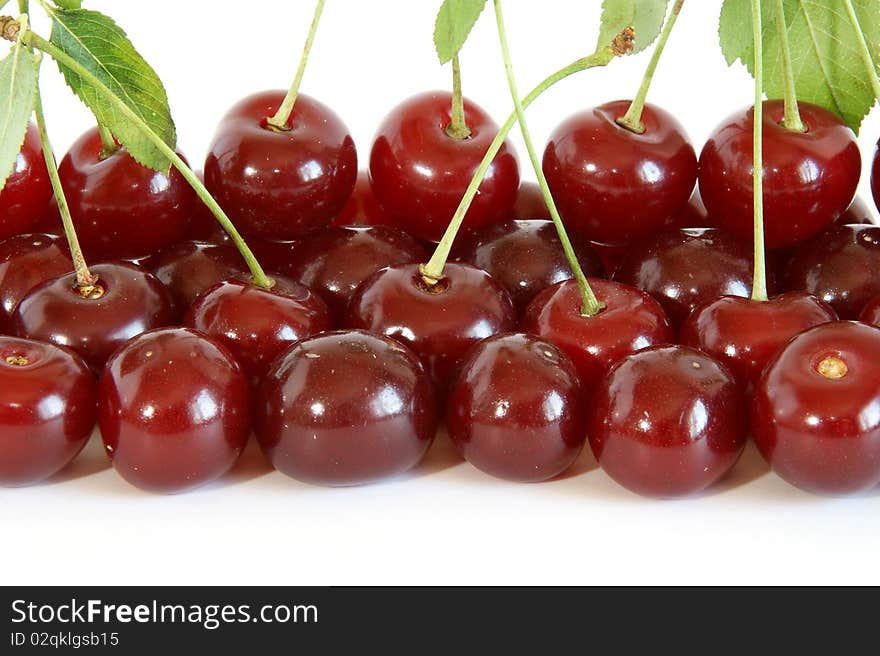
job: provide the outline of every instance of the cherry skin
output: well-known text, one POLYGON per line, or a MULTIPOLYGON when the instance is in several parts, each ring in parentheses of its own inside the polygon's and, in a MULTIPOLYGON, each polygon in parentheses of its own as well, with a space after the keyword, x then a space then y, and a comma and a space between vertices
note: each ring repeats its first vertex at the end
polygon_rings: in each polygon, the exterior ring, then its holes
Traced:
POLYGON ((52 196, 52 190, 37 128, 34 124, 29 123, 23 145, 15 160, 12 171, 0 193, 0 240, 16 235, 33 231, 42 218, 52 196))
POLYGON ((117 472, 132 485, 151 492, 170 493, 182 492, 218 479, 230 469, 242 451, 249 435, 250 399, 247 379, 229 352, 210 338, 185 328, 167 328, 149 332, 132 339, 110 359, 99 383, 99 425, 106 450, 117 472))
POLYGON ((400 265, 383 269, 360 286, 351 301, 345 325, 392 337, 411 347, 421 359, 439 391, 446 391, 457 366, 470 347, 481 340, 496 334, 513 330, 515 326, 515 311, 508 295, 501 286, 485 271, 464 263, 448 263, 444 270, 444 279, 431 288, 423 282, 417 265, 400 265))
POLYGON ((869 491, 880 483, 880 417, 876 410, 880 405, 880 363, 876 357, 880 349, 880 329, 855 322, 836 322, 816 327, 793 339, 770 364, 757 385, 752 410, 752 432, 756 445, 776 473, 792 485, 813 493, 839 495, 869 491))
MULTIPOLYGON (((370 177, 375 194, 389 218, 398 226, 419 239, 436 242, 440 240, 477 168, 498 131, 498 126, 484 110, 465 99, 464 104, 465 120, 472 133, 467 139, 457 139, 448 135, 446 129, 451 121, 452 96, 446 92, 430 92, 414 96, 392 109, 380 126, 372 146, 370 162, 370 177)), ((469 230, 507 218, 515 201, 519 182, 518 161, 511 145, 506 141, 488 168, 485 178, 464 219, 463 230, 469 230)))
POLYGON ((282 272, 312 289, 326 301, 338 322, 343 321, 350 300, 358 286, 365 280, 385 267, 427 261, 428 253, 418 241, 398 229, 383 226, 363 227, 349 227, 331 228, 302 241, 295 246, 282 272))
MULTIPOLYGON (((455 248, 456 259, 484 269, 508 291, 518 312, 522 311, 540 291, 558 282, 572 278, 573 274, 564 254, 558 234, 552 222, 545 220, 514 220, 485 227, 477 231, 461 247, 455 248)), ((592 277, 604 277, 605 271, 601 260, 586 240, 575 235, 571 237, 572 245, 585 275, 592 277)))
POLYGON ((446 412, 446 422, 451 439, 465 459, 480 470, 497 477, 518 482, 539 482, 553 478, 570 467, 582 450, 586 437, 586 413, 582 403, 580 382, 573 363, 563 352, 548 342, 521 332, 495 336, 482 341, 471 350, 450 390, 446 412))
POLYGON ((372 188, 368 171, 359 171, 354 189, 346 204, 333 221, 334 226, 393 226, 379 202, 372 188))
POLYGON ((275 114, 286 93, 282 91, 264 91, 247 97, 231 108, 218 126, 205 163, 204 171, 207 188, 243 234, 269 239, 292 240, 328 225, 343 208, 354 188, 357 175, 357 156, 354 142, 345 123, 328 107, 307 95, 299 94, 289 121, 289 129, 280 131, 268 127, 266 120, 275 114))
POLYGON ((804 244, 796 251, 788 264, 786 279, 787 289, 807 291, 831 305, 842 319, 855 319, 870 300, 880 294, 880 227, 863 225, 845 225, 835 227, 804 244))
POLYGON ((628 356, 616 365, 595 391, 589 413, 589 441, 599 465, 620 485, 640 495, 664 498, 682 497, 700 492, 718 481, 735 465, 747 441, 747 422, 743 397, 733 377, 725 367, 707 355, 685 346, 659 346, 628 356))
POLYGON ((859 321, 876 326, 880 327, 880 296, 877 296, 865 306, 859 318, 859 321))
POLYGON ((219 283, 202 294, 190 308, 184 321, 184 325, 207 335, 228 348, 249 378, 255 382, 264 378, 272 362, 294 343, 315 333, 331 329, 333 325, 329 309, 323 301, 306 287, 286 278, 274 277, 274 286, 269 290, 258 288, 243 280, 230 280, 219 283))
POLYGON ((9 337, 0 337, 0 418, 0 486, 23 486, 42 482, 61 470, 74 459, 88 441, 97 418, 97 384, 93 374, 81 358, 69 351, 50 344, 9 337))
POLYGON ((130 339, 151 329, 171 325, 175 322, 170 294, 157 278, 133 265, 124 263, 106 263, 91 267, 92 274, 98 277, 95 297, 86 297, 76 285, 75 275, 71 273, 46 282, 34 288, 23 298, 15 312, 13 320, 17 336, 53 343, 70 348, 82 356, 95 371, 100 371, 111 354, 130 339))
POLYGON ((539 185, 533 182, 523 181, 520 185, 512 211, 512 218, 525 220, 538 219, 550 220, 552 218, 539 185))
POLYGON ((837 315, 829 305, 811 295, 801 292, 792 292, 772 298, 767 302, 754 301, 749 298, 726 296, 699 307, 686 320, 681 331, 680 340, 682 344, 696 348, 713 357, 726 366, 736 378, 742 389, 750 392, 768 363, 791 338, 815 326, 837 320, 837 315))
POLYGON ((543 169, 560 212, 570 230, 602 243, 621 244, 656 232, 689 201, 697 178, 697 157, 683 127, 672 115, 657 106, 646 104, 641 117, 646 132, 637 134, 618 124, 617 120, 626 114, 631 101, 615 101, 572 115, 555 129, 544 152, 543 169))
POLYGON ((308 338, 300 342, 280 358, 261 388, 255 423, 255 432, 260 444, 277 470, 293 478, 316 485, 341 486, 365 484, 408 471, 420 461, 432 443, 438 422, 438 409, 430 379, 415 354, 394 339, 359 331, 338 331, 308 338))
MULTIPOLYGON (((769 249, 795 245, 817 234, 832 224, 853 200, 860 176, 861 160, 858 144, 852 131, 829 111, 808 103, 799 103, 801 117, 808 130, 804 134, 783 128, 784 104, 782 100, 764 101, 763 122, 763 147, 764 165, 763 178, 765 243, 769 249)), ((749 107, 730 116, 716 129, 703 148, 700 159, 700 190, 708 212, 717 226, 728 230, 744 239, 751 240, 753 233, 753 109, 749 107)))

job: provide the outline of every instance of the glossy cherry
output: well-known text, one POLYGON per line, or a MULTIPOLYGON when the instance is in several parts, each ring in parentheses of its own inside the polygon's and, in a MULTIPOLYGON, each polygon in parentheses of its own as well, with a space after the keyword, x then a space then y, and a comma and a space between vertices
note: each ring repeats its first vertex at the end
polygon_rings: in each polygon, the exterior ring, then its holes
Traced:
POLYGON ((243 449, 249 434, 250 403, 248 382, 240 368, 226 349, 205 336, 185 328, 168 328, 149 332, 131 340, 110 359, 99 384, 99 423, 106 450, 117 472, 131 484, 148 491, 166 493, 181 492, 216 480, 229 470, 243 449))
POLYGON ((5 239, 12 236, 33 231, 41 220, 52 196, 52 190, 37 128, 32 122, 28 127, 23 145, 15 160, 12 171, 0 193, 0 239, 5 239))
POLYGON ((449 262, 444 269, 444 280, 431 288, 422 281, 418 265, 400 265, 383 269, 360 286, 351 301, 346 321, 347 327, 363 329, 394 338, 411 347, 420 358, 440 391, 445 391, 451 381, 455 369, 470 347, 481 340, 496 334, 513 330, 515 326, 515 311, 507 293, 488 273, 471 265, 449 262))
POLYGON ((358 174, 354 189, 348 201, 333 221, 333 226, 390 226, 394 225, 383 210, 372 188, 368 171, 361 170, 358 174))
POLYGON ((450 390, 446 410, 446 422, 450 437, 465 459, 480 470, 497 477, 520 482, 537 482, 550 479, 568 469, 581 452, 586 438, 586 414, 576 369, 570 359, 555 346, 536 337, 520 333, 495 336, 482 341, 471 350, 450 390))
POLYGON ((522 181, 518 190, 516 200, 512 209, 512 218, 525 220, 538 219, 550 220, 551 216, 541 189, 537 183, 526 181, 522 181))
POLYGON ((353 139, 341 119, 328 107, 304 94, 299 94, 289 121, 289 129, 280 131, 268 127, 267 118, 274 115, 286 95, 284 91, 264 91, 247 97, 231 108, 220 122, 209 150, 204 169, 206 186, 242 233, 267 239, 292 240, 329 225, 345 205, 354 187, 357 175, 357 155, 353 139))
MULTIPOLYGON (((446 92, 428 92, 409 98, 391 110, 378 129, 371 151, 370 174, 373 189, 387 215, 396 225, 418 238, 427 241, 439 241, 443 234, 482 159, 498 131, 498 126, 483 109, 464 99, 465 120, 472 133, 468 138, 458 139, 448 135, 446 129, 451 121, 452 96, 446 92)), ((464 219, 463 228, 469 230, 507 218, 513 206, 519 185, 518 161, 511 145, 506 141, 488 168, 485 178, 464 219)))
POLYGON ((880 296, 877 296, 865 306, 859 318, 860 321, 862 322, 880 327, 880 296))
POLYGON ((560 212, 568 228, 594 241, 611 244, 621 244, 657 232, 687 203, 693 191, 697 176, 697 157, 683 127, 671 114, 651 104, 645 104, 642 116, 646 131, 640 135, 618 124, 617 120, 626 114, 631 101, 614 101, 574 114, 554 129, 544 153, 543 169, 560 212))
POLYGON ((302 340, 280 358, 261 388, 255 423, 255 432, 261 446, 277 469, 288 476, 312 484, 338 486, 365 484, 407 471, 420 461, 432 443, 437 426, 438 412, 434 391, 429 378, 415 354, 398 342, 389 338, 360 331, 338 331, 302 340))
POLYGON ((685 346, 659 346, 627 357, 617 364, 597 388, 590 407, 588 435, 591 447, 601 468, 625 488, 642 495, 665 498, 686 496, 700 492, 718 481, 735 465, 746 443, 748 428, 746 408, 742 394, 733 377, 725 367, 707 355, 685 346))
POLYGON ((62 469, 75 458, 88 441, 97 418, 97 387, 95 377, 83 360, 69 351, 50 344, 9 337, 0 337, 0 465, 0 486, 24 486, 44 481, 62 469))
POLYGON ((182 315, 204 291, 216 284, 225 280, 245 275, 247 271, 245 263, 235 248, 231 246, 189 241, 180 243, 162 252, 148 262, 147 267, 170 291, 177 311, 182 315))
POLYGON ((13 318, 16 335, 68 347, 80 354, 94 370, 100 371, 109 356, 126 341, 151 329, 175 324, 175 319, 170 294, 156 277, 131 264, 107 263, 91 267, 91 273, 99 278, 92 296, 86 296, 76 285, 75 275, 71 273, 48 281, 32 289, 19 303, 13 318))
POLYGON ((880 483, 880 362, 877 357, 880 347, 880 329, 855 322, 837 322, 816 327, 793 339, 769 365, 757 386, 752 411, 752 434, 759 449, 776 473, 792 485, 814 493, 840 495, 869 491, 880 483))
MULTIPOLYGON (((763 122, 763 180, 765 241, 768 248, 779 248, 797 244, 817 234, 832 224, 853 200, 860 176, 861 159, 855 135, 838 117, 823 108, 807 103, 799 103, 800 115, 808 131, 802 133, 789 130, 783 126, 784 104, 782 100, 764 101, 763 122)), ((706 143, 700 157, 699 186, 708 212, 717 226, 727 229, 744 239, 751 240, 753 233, 753 109, 749 107, 730 116, 715 130, 706 143)))

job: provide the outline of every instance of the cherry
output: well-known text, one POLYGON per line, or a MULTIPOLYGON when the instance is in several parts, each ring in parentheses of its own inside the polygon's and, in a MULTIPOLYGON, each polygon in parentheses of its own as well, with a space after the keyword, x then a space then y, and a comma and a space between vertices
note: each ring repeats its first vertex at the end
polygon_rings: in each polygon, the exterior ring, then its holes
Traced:
MULTIPOLYGON (((447 134, 446 129, 451 121, 452 95, 445 92, 429 92, 412 97, 392 109, 379 128, 371 150, 370 173, 373 189, 388 217, 398 226, 420 239, 435 242, 440 240, 481 161, 498 131, 498 127, 483 109, 464 99, 465 120, 472 133, 467 139, 457 139, 447 134)), ((518 161, 511 145, 506 141, 489 167, 477 194, 464 219, 463 229, 470 230, 508 217, 514 203, 519 185, 518 161)))
MULTIPOLYGON (((468 241, 455 250, 456 259, 469 263, 485 270, 508 291, 518 311, 522 311, 538 292, 556 283, 574 277, 567 261, 556 229, 552 222, 545 220, 514 220, 503 223, 487 226, 475 232, 468 241)), ((604 277, 605 271, 601 260, 586 240, 574 235, 570 240, 586 276, 604 277)))
POLYGON ((274 359, 294 343, 317 332, 328 330, 332 327, 330 311, 324 302, 306 287, 286 278, 275 277, 273 289, 267 290, 256 287, 243 280, 228 280, 211 287, 196 300, 187 313, 184 325, 206 334, 227 347, 252 381, 263 379, 274 359))
POLYGON ((614 280, 643 289, 656 298, 664 308, 675 328, 679 327, 695 307, 724 295, 747 297, 751 294, 753 271, 753 252, 750 246, 727 232, 710 229, 684 229, 665 231, 634 246, 623 258, 613 276, 614 280))
POLYGON ((550 220, 551 216, 542 192, 538 184, 533 182, 523 181, 520 185, 512 211, 512 215, 513 219, 521 219, 525 220, 534 219, 541 219, 550 220))
POLYGON ((314 290, 327 302, 338 321, 343 321, 350 300, 358 286, 366 279, 386 266, 424 262, 428 257, 427 251, 418 241, 398 229, 384 226, 354 227, 333 227, 302 241, 294 247, 282 272, 314 290))
POLYGON ((94 266, 90 270, 99 280, 91 290, 77 287, 75 274, 71 273, 48 281, 32 289, 19 303, 13 318, 16 335, 68 347, 80 354, 94 370, 100 371, 111 354, 128 340, 150 329, 174 324, 171 298, 167 290, 156 277, 131 264, 123 263, 107 263, 94 266))
POLYGON ((412 348, 421 359, 439 390, 445 391, 458 364, 470 347, 481 340, 499 333, 511 331, 515 325, 515 312, 509 297, 499 283, 483 270, 463 263, 448 263, 444 270, 444 279, 431 288, 422 280, 418 264, 398 265, 383 269, 360 286, 351 301, 346 321, 347 327, 363 329, 394 338, 412 348))
POLYGON ((880 398, 880 364, 876 356, 880 348, 880 329, 855 322, 838 322, 818 326, 793 339, 770 364, 757 385, 752 410, 752 434, 759 449, 776 473, 792 485, 814 493, 840 495, 872 490, 880 481, 880 398))
POLYGON ((404 472, 420 462, 432 442, 437 426, 438 410, 431 382, 415 354, 395 340, 361 331, 338 331, 308 338, 300 342, 281 357, 262 386, 255 424, 256 437, 276 469, 293 478, 313 484, 336 486, 364 484, 404 472))
POLYGON ((877 296, 865 306, 859 318, 859 320, 865 323, 880 327, 880 296, 877 296))
MULTIPOLYGON (((778 248, 797 244, 817 234, 834 222, 853 200, 861 171, 861 161, 858 144, 852 131, 829 111, 808 103, 799 103, 800 115, 808 130, 802 134, 783 127, 784 104, 782 100, 764 101, 763 122, 763 153, 764 157, 763 186, 765 243, 768 248, 778 248)), ((753 233, 753 111, 751 107, 733 114, 720 125, 705 144, 700 159, 700 190, 709 214, 717 225, 751 241, 753 233)))
POLYGON ((0 337, 0 417, 0 486, 24 486, 44 481, 62 469, 74 459, 88 441, 96 421, 97 386, 94 376, 82 359, 65 349, 49 344, 10 337, 0 337))
POLYGON ((681 343, 703 351, 728 367, 744 390, 750 391, 768 363, 790 339, 812 327, 838 319, 837 315, 829 305, 811 295, 801 292, 790 292, 762 302, 740 297, 725 296, 697 308, 686 320, 681 331, 681 343))
POLYGON ((471 350, 450 390, 447 406, 446 421, 450 436, 463 457, 480 470, 497 477, 520 482, 537 482, 550 479, 568 469, 582 450, 586 437, 586 413, 582 404, 580 383, 574 365, 563 352, 548 342, 527 334, 515 333, 491 337, 479 343, 471 350))
POLYGON ((270 239, 287 240, 299 238, 317 229, 328 226, 345 205, 354 187, 357 174, 357 155, 353 139, 341 119, 328 107, 304 94, 299 94, 289 121, 289 130, 279 131, 267 126, 267 118, 273 116, 285 97, 284 91, 264 91, 247 97, 231 108, 221 121, 209 150, 204 169, 206 187, 244 234, 270 239))
POLYGON ((697 157, 683 127, 672 115, 657 106, 645 104, 641 117, 646 129, 643 134, 637 134, 618 124, 617 120, 626 114, 631 101, 614 101, 574 114, 554 129, 544 153, 543 169, 560 212, 569 228, 594 241, 611 244, 621 244, 658 231, 688 202, 697 179, 697 157))
POLYGON ((686 496, 702 491, 722 478, 736 463, 747 441, 747 423, 742 394, 729 370, 707 355, 685 346, 660 346, 639 352, 620 361, 596 389, 590 410, 588 436, 593 451, 601 468, 625 488, 642 495, 665 498, 686 496))
POLYGON ((861 225, 836 226, 799 247, 788 264, 786 280, 787 290, 805 290, 831 305, 842 319, 855 319, 870 300, 880 294, 880 227, 861 225))
POLYGON ((623 258, 631 249, 631 245, 612 245, 599 242, 590 242, 591 248, 599 257, 603 264, 605 271, 612 275, 613 274, 623 258))
POLYGON ((37 128, 32 122, 27 129, 25 139, 21 149, 16 158, 12 171, 0 193, 0 240, 34 230, 44 214, 53 194, 37 128))
POLYGON ((39 284, 74 270, 65 240, 57 236, 45 234, 22 234, 0 242, 0 334, 13 331, 12 320, 13 313, 21 299, 34 287, 39 284))
POLYGON ((355 187, 348 201, 333 221, 333 226, 353 226, 357 225, 378 226, 393 226, 375 195, 367 171, 360 171, 357 176, 355 187))
POLYGON ((850 205, 838 219, 836 223, 847 225, 874 225, 875 223, 871 210, 866 202, 857 196, 850 205))
POLYGON ((246 377, 227 350, 207 337, 185 328, 166 328, 145 333, 131 340, 109 360, 99 386, 99 425, 106 450, 117 472, 131 484, 148 491, 166 493, 181 492, 218 479, 235 463, 248 438, 250 401, 246 377))
POLYGON ((571 280, 559 283, 539 293, 526 309, 519 326, 523 331, 534 334, 556 345, 570 357, 577 368, 582 385, 588 392, 622 358, 647 347, 673 341, 674 335, 664 311, 658 302, 642 291, 616 282, 594 279, 589 282, 596 296, 606 306, 596 316, 586 317, 581 314, 582 301, 576 282, 571 280))

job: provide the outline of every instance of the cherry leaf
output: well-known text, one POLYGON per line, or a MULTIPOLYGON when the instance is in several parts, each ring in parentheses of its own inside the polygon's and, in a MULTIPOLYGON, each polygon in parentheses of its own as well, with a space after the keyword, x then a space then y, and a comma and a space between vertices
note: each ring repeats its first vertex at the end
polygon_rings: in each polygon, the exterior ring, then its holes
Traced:
POLYGON ((62 9, 77 9, 81 8, 82 0, 53 0, 54 4, 58 7, 62 9))
POLYGON ((0 192, 14 168, 15 163, 24 141, 30 117, 33 110, 38 73, 38 61, 31 51, 17 42, 7 57, 0 61, 0 127, 0 192))
POLYGON ((441 64, 447 63, 460 51, 484 8, 487 0, 444 0, 436 17, 434 36, 434 42, 437 54, 441 64))
POLYGON ((616 36, 629 27, 634 28, 635 38, 632 53, 636 53, 648 47, 658 36, 662 28, 667 10, 668 0, 603 0, 598 45, 598 49, 610 46, 616 36))

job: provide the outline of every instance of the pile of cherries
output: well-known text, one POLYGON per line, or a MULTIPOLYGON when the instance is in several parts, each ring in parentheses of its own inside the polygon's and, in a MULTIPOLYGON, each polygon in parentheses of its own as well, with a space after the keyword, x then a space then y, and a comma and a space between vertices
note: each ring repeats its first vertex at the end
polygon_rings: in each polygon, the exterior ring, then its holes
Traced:
MULTIPOLYGON (((425 456, 442 421, 464 459, 491 475, 522 482, 547 481, 568 469, 588 441, 601 467, 624 487, 654 497, 694 494, 720 480, 736 464, 750 434, 774 470, 793 485, 818 493, 843 494, 868 490, 880 482, 880 231, 855 193, 862 163, 854 135, 833 114, 802 103, 806 133, 783 130, 781 102, 764 104, 765 220, 771 300, 752 301, 752 111, 741 111, 723 122, 697 156, 681 125, 662 109, 646 104, 641 135, 617 124, 630 103, 613 102, 573 115, 553 131, 542 166, 601 311, 589 317, 538 188, 520 180, 518 159, 509 143, 501 148, 465 217, 463 231, 439 281, 426 278, 420 268, 441 236, 499 127, 480 107, 465 102, 468 139, 450 137, 451 95, 439 92, 419 95, 395 107, 377 130, 366 172, 359 173, 355 143, 340 117, 316 100, 300 94, 286 130, 267 126, 285 94, 267 91, 242 100, 222 119, 204 165, 205 185, 238 227, 275 283, 269 290, 253 284, 244 261, 181 175, 143 169, 122 148, 108 155, 96 129, 79 139, 59 164, 60 177, 82 245, 98 283, 87 289, 77 285, 36 131, 31 129, 0 201, 0 482, 17 487, 49 479, 77 456, 98 424, 107 453, 120 476, 147 491, 178 492, 218 479, 235 463, 252 431, 274 468, 298 480, 325 485, 365 484, 409 470, 425 456)), ((874 194, 880 204, 880 158, 874 158, 874 194)))

